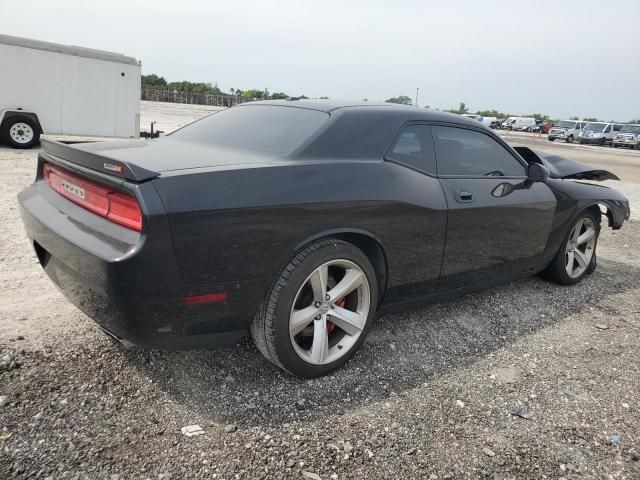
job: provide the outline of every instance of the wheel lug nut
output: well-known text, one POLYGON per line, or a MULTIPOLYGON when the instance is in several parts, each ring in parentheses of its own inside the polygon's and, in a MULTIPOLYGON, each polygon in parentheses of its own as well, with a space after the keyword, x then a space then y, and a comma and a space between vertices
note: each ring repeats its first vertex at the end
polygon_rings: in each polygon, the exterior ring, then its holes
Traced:
POLYGON ((319 302, 315 302, 314 305, 317 309, 318 308, 321 306, 321 303, 319 302))
POLYGON ((335 304, 331 304, 331 309, 335 309, 335 304))
POLYGON ((330 300, 330 296, 328 294, 325 296, 325 300, 328 301, 330 300))
POLYGON ((320 320, 321 319, 321 315, 317 315, 315 318, 315 320, 320 320))

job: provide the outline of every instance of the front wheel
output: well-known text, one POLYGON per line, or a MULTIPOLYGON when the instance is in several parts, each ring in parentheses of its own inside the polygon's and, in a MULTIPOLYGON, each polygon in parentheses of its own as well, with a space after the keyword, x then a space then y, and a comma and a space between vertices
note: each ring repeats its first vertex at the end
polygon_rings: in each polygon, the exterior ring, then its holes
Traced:
POLYGON ((275 365, 296 376, 310 378, 324 375, 343 365, 360 347, 369 330, 376 311, 378 295, 376 275, 372 266, 366 255, 352 244, 336 239, 328 239, 317 242, 300 252, 289 264, 280 275, 251 326, 251 335, 259 351, 275 365))
POLYGON ((566 142, 569 143, 573 143, 574 141, 574 137, 573 135, 569 135, 571 136, 567 137, 566 142))
POLYGON ((592 273, 596 267, 596 247, 600 229, 599 219, 590 211, 585 211, 578 216, 551 263, 542 274, 549 280, 565 285, 577 284, 586 275, 592 273))
POLYGON ((24 149, 34 147, 39 141, 40 135, 40 131, 36 122, 30 118, 25 116, 14 116, 4 121, 0 129, 0 137, 12 147, 24 149))

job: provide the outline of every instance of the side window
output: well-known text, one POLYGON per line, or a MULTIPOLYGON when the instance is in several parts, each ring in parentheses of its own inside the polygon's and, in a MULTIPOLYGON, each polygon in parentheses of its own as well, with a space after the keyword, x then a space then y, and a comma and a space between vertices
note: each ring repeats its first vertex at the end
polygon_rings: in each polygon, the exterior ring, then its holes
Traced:
POLYGON ((613 131, 616 132, 620 131, 622 127, 622 125, 616 124, 613 127, 613 131))
POLYGON ((406 164, 432 174, 436 173, 435 157, 431 135, 429 126, 417 124, 404 127, 399 133, 390 148, 385 158, 406 164))
POLYGON ((604 131, 604 133, 610 133, 611 131, 611 125, 608 125, 604 131))
POLYGON ((489 136, 479 132, 460 128, 439 126, 432 126, 432 132, 437 151, 437 166, 439 175, 495 176, 513 176, 520 177, 526 175, 524 166, 505 148, 489 136))

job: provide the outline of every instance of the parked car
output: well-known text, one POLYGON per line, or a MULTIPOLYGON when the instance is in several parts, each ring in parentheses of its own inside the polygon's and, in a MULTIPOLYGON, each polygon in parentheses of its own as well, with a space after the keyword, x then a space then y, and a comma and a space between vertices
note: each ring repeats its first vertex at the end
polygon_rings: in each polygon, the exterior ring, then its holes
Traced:
POLYGON ((570 120, 562 120, 555 126, 549 130, 548 136, 548 140, 553 142, 557 139, 563 140, 567 143, 572 143, 575 141, 583 127, 588 123, 584 121, 570 120))
POLYGON ((619 124, 604 122, 589 122, 584 126, 582 131, 578 135, 580 144, 586 144, 584 143, 593 144, 604 145, 608 143, 612 144, 614 136, 622 129, 623 124, 619 124))
POLYGON ((640 149, 640 125, 627 124, 622 126, 620 130, 616 135, 613 140, 613 147, 628 147, 634 149, 640 149))
POLYGON ((115 338, 151 348, 180 349, 218 346, 236 342, 250 329, 254 342, 267 359, 296 376, 313 377, 325 374, 345 363, 363 343, 377 313, 412 306, 542 272, 549 279, 564 285, 575 284, 596 268, 596 248, 603 208, 611 227, 618 230, 629 216, 629 201, 615 190, 570 179, 616 179, 612 173, 526 148, 515 150, 484 125, 461 116, 400 105, 327 101, 265 101, 247 103, 220 111, 160 139, 67 145, 45 140, 38 158, 36 182, 18 195, 23 223, 42 268, 67 297, 115 338))
POLYGON ((532 132, 537 129, 537 123, 534 117, 518 117, 515 122, 513 122, 511 126, 512 130, 517 131, 521 131, 532 132))
POLYGON ((480 116, 477 120, 482 124, 488 127, 491 127, 492 124, 497 121, 497 118, 495 117, 490 117, 480 116))

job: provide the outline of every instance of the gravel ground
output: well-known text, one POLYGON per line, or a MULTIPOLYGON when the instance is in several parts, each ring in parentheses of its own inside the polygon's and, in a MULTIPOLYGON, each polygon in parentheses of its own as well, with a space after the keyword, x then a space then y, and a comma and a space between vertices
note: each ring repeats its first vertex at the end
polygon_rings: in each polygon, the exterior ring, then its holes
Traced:
MULTIPOLYGON (((37 151, 16 151, 0 147, 0 213, 2 220, 0 251, 0 478, 158 479, 207 478, 225 479, 248 478, 344 479, 349 478, 501 479, 524 478, 640 478, 640 227, 637 214, 619 232, 604 229, 599 246, 599 269, 578 286, 560 287, 535 277, 418 310, 380 317, 358 355, 344 368, 328 377, 306 381, 289 377, 261 358, 248 339, 233 349, 215 352, 166 352, 123 349, 103 335, 96 325, 61 296, 42 273, 21 228, 14 195, 32 181, 37 151), (188 438, 180 433, 182 426, 200 424, 205 434, 188 438)), ((640 167, 627 167, 631 173, 618 185, 632 199, 632 208, 640 204, 637 175, 640 167)), ((581 149, 571 149, 572 158, 580 159, 581 149)))

